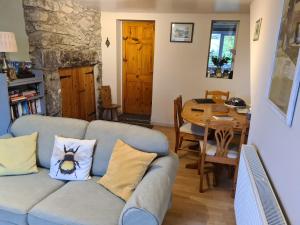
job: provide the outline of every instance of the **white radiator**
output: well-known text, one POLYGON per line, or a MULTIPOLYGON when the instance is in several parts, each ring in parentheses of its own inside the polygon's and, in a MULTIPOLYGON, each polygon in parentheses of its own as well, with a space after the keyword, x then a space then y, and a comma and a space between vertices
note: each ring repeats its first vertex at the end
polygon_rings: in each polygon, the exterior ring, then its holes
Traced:
POLYGON ((250 145, 244 145, 241 152, 236 192, 234 204, 236 221, 237 225, 286 225, 287 223, 285 219, 269 181, 256 150, 254 146, 250 145))

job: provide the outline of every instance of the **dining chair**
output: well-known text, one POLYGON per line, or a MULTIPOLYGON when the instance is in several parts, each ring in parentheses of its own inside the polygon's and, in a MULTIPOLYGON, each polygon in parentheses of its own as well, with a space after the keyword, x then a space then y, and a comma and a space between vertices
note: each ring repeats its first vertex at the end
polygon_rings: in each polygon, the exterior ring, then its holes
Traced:
POLYGON ((214 91, 210 91, 206 90, 205 94, 205 98, 210 98, 216 102, 217 103, 224 103, 227 99, 228 101, 230 93, 229 91, 225 92, 216 90, 214 91))
POLYGON ((204 127, 197 126, 190 123, 184 121, 181 115, 182 111, 182 96, 178 96, 174 101, 174 123, 176 140, 175 145, 175 153, 176 153, 180 150, 191 151, 196 152, 194 151, 200 152, 197 150, 193 150, 185 148, 181 148, 182 146, 183 141, 187 141, 192 142, 199 143, 199 140, 203 140, 205 131, 204 127))
MULTIPOLYGON (((184 121, 181 115, 183 107, 182 102, 182 96, 178 96, 174 101, 174 114, 175 140, 175 153, 178 154, 178 151, 182 150, 180 151, 194 152, 198 153, 198 156, 201 157, 201 149, 200 140, 203 140, 205 131, 204 127, 197 126, 190 123, 184 121), (197 144, 199 149, 194 150, 187 147, 186 148, 182 147, 183 142, 193 142, 197 144)), ((205 165, 203 170, 203 174, 207 176, 206 177, 207 185, 210 186, 209 178, 209 174, 213 172, 213 165, 205 165)), ((200 174, 200 168, 198 164, 198 174, 200 174)), ((214 180, 213 181, 215 185, 215 178, 213 175, 214 180)))
POLYGON ((238 146, 231 145, 235 134, 234 129, 234 121, 226 121, 208 120, 206 124, 203 144, 201 156, 200 161, 200 186, 199 190, 202 194, 203 190, 203 184, 204 174, 202 169, 206 163, 211 163, 215 165, 226 165, 234 167, 234 174, 233 179, 232 194, 234 194, 235 190, 237 176, 238 170, 239 159, 239 155, 242 144, 244 145, 247 128, 248 127, 246 124, 241 126, 240 140, 238 146), (208 140, 209 134, 209 129, 214 129, 214 140, 208 140))
POLYGON ((112 103, 111 90, 110 86, 106 85, 108 86, 101 86, 100 90, 100 94, 102 102, 102 107, 105 113, 105 111, 111 112, 110 113, 110 120, 113 120, 114 113, 116 116, 117 121, 118 119, 118 109, 120 106, 121 105, 113 104, 112 103))

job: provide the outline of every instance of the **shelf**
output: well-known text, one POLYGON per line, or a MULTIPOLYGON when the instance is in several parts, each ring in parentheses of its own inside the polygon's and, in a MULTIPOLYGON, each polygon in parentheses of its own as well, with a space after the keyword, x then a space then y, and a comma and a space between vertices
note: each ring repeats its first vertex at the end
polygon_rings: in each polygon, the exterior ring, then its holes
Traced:
POLYGON ((34 78, 29 78, 19 79, 9 82, 8 83, 8 87, 13 87, 25 85, 30 84, 34 84, 43 82, 43 81, 42 77, 32 77, 34 78))

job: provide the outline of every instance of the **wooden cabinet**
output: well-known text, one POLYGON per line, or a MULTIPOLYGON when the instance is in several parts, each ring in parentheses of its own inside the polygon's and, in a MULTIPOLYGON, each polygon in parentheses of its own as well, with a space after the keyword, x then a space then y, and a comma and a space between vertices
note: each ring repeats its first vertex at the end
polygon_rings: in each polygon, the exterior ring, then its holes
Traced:
POLYGON ((93 66, 85 66, 87 67, 68 68, 64 68, 59 70, 61 85, 62 107, 62 117, 76 118, 91 121, 96 119, 95 91, 93 66))

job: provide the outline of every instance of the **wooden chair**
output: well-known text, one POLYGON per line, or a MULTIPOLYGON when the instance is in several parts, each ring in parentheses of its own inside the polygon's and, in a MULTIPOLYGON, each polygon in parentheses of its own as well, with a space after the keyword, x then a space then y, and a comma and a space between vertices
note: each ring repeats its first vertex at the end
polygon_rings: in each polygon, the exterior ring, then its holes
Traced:
POLYGON ((200 192, 203 192, 203 183, 204 173, 202 173, 205 163, 209 162, 218 165, 226 165, 234 167, 233 186, 233 194, 235 190, 237 176, 239 160, 239 155, 242 144, 244 144, 246 132, 248 126, 243 124, 241 134, 239 145, 236 149, 232 148, 230 145, 234 137, 234 121, 207 121, 205 129, 205 134, 203 143, 202 154, 200 160, 200 192), (216 139, 212 141, 208 140, 209 132, 209 127, 211 127, 215 130, 214 139, 216 139))
POLYGON ((216 103, 223 103, 227 100, 229 99, 229 95, 230 93, 229 91, 225 92, 221 91, 210 91, 206 90, 205 97, 205 98, 209 98, 213 99, 216 103))
POLYGON ((192 123, 185 123, 181 115, 182 111, 182 97, 180 96, 174 100, 174 123, 176 139, 175 146, 175 154, 176 152, 177 154, 178 150, 192 151, 196 151, 200 153, 200 151, 196 150, 186 149, 181 148, 182 146, 183 141, 188 141, 192 142, 199 143, 199 140, 203 140, 205 131, 206 130, 202 127, 197 126, 190 124, 192 123))
POLYGON ((102 101, 102 105, 104 112, 106 111, 110 112, 110 120, 113 120, 113 118, 114 112, 118 121, 118 109, 120 106, 116 104, 112 104, 111 90, 110 86, 102 86, 100 90, 101 99, 102 101))

